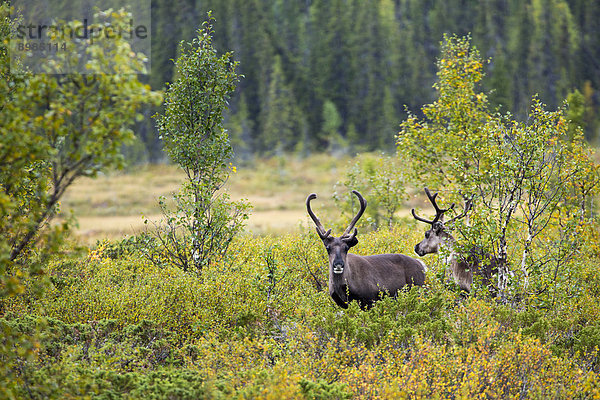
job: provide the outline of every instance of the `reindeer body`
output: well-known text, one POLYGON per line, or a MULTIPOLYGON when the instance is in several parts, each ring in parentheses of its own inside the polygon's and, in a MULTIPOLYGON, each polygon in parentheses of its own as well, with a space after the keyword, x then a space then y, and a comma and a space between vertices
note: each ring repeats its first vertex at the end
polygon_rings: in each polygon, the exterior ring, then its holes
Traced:
POLYGON ((329 293, 336 304, 343 308, 347 308, 350 301, 358 301, 362 309, 371 307, 380 297, 382 292, 395 296, 399 290, 406 286, 410 287, 414 285, 421 286, 425 283, 425 265, 420 261, 402 254, 383 254, 367 256, 360 256, 349 253, 346 259, 346 266, 341 274, 330 271, 329 280, 329 293))
POLYGON ((369 308, 385 293, 395 296, 402 287, 415 285, 422 286, 425 280, 426 265, 419 260, 400 254, 383 254, 367 256, 361 256, 348 253, 349 249, 358 243, 355 225, 366 209, 366 200, 355 190, 351 191, 358 197, 361 208, 341 237, 331 237, 331 229, 326 231, 317 217, 311 210, 310 201, 317 197, 314 193, 308 196, 306 203, 308 213, 315 223, 317 232, 326 248, 329 258, 329 293, 336 304, 343 308, 348 308, 348 303, 352 301, 358 301, 362 309, 369 308))

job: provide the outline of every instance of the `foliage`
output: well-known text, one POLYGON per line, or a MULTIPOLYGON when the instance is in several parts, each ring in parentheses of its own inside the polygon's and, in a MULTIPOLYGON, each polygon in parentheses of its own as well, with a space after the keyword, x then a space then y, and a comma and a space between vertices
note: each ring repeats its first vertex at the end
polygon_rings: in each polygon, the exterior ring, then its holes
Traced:
POLYGON ((437 341, 442 340, 450 329, 450 323, 445 318, 444 314, 450 304, 448 297, 441 293, 429 294, 414 288, 409 291, 402 292, 395 298, 388 297, 381 300, 376 309, 369 313, 362 312, 357 304, 351 304, 349 311, 341 315, 335 310, 329 310, 320 314, 314 322, 314 329, 323 336, 336 338, 338 340, 348 340, 364 344, 368 348, 372 348, 382 343, 392 344, 401 348, 408 348, 413 344, 416 337, 422 335, 437 341))
MULTIPOLYGON (((122 166, 121 146, 134 137, 130 125, 137 115, 140 104, 145 102, 156 103, 160 101, 161 96, 139 81, 135 73, 144 72, 143 55, 137 55, 132 58, 129 44, 122 38, 109 39, 105 38, 91 45, 87 50, 91 58, 85 66, 90 75, 72 74, 57 75, 63 65, 72 65, 78 57, 75 41, 66 41, 67 50, 59 53, 58 59, 46 65, 47 73, 29 76, 23 84, 13 91, 10 108, 5 110, 11 120, 3 127, 13 135, 20 135, 24 138, 19 145, 32 151, 30 158, 20 156, 21 151, 11 152, 13 157, 25 160, 26 164, 16 170, 28 174, 18 178, 19 184, 6 181, 15 177, 3 177, 4 194, 18 200, 16 211, 10 219, 16 224, 3 233, 11 237, 10 260, 15 261, 39 240, 38 232, 48 226, 48 222, 56 213, 58 204, 66 189, 78 178, 84 176, 95 176, 99 171, 122 166), (20 127, 13 126, 16 120, 20 122, 20 127)), ((116 26, 125 26, 128 17, 126 13, 97 13, 98 23, 103 23, 109 20, 116 26)), ((73 21, 69 23, 72 29, 82 22, 73 21)), ((9 143, 13 137, 2 137, 9 143)))
POLYGON ((316 383, 306 379, 302 379, 299 383, 305 398, 313 400, 324 399, 348 399, 352 398, 352 393, 348 391, 344 384, 336 383, 329 383, 323 379, 319 379, 316 383))
MULTIPOLYGON (((597 246, 579 254, 576 262, 560 273, 562 288, 527 296, 518 308, 475 296, 462 299, 445 285, 442 258, 430 260, 426 287, 400 293, 396 299, 386 297, 367 312, 353 305, 344 311, 335 305, 326 292, 317 288, 307 266, 318 276, 326 277, 327 261, 319 239, 313 234, 261 238, 235 237, 228 258, 206 267, 201 277, 172 267, 159 267, 142 259, 128 240, 120 243, 103 242, 87 255, 53 260, 47 269, 53 287, 40 298, 30 291, 38 277, 27 278, 25 294, 7 301, 1 324, 23 334, 41 331, 31 361, 21 364, 14 397, 39 396, 50 398, 79 397, 89 394, 100 397, 205 398, 330 398, 493 397, 560 398, 593 397, 599 392, 598 342, 600 277, 596 267, 600 254, 597 246)), ((359 255, 396 251, 408 254, 421 235, 409 226, 363 234, 355 250, 359 255)), ((598 234, 597 225, 584 240, 594 244, 598 234)))
MULTIPOLYGON (((461 188, 466 195, 479 194, 472 224, 457 228, 464 242, 504 238, 516 288, 509 286, 512 302, 498 302, 479 292, 461 299, 445 281, 443 257, 428 257, 427 285, 384 298, 366 312, 353 303, 348 309, 339 309, 326 292, 327 257, 314 232, 273 237, 234 236, 228 244, 226 257, 216 257, 202 267, 202 275, 187 273, 171 263, 173 255, 164 250, 149 262, 138 241, 157 240, 144 235, 115 243, 103 241, 83 256, 69 247, 51 255, 40 245, 11 263, 9 251, 3 253, 0 315, 0 393, 6 398, 299 398, 600 398, 599 356, 600 330, 600 231, 597 220, 590 218, 592 196, 598 181, 597 170, 577 128, 565 119, 564 110, 550 112, 535 98, 526 124, 489 112, 486 97, 476 91, 482 64, 465 39, 449 39, 446 56, 440 60, 439 100, 424 109, 425 121, 411 117, 403 125, 402 150, 415 155, 405 159, 416 178, 448 185, 445 201, 457 200, 461 188), (424 143, 442 159, 418 158, 430 153, 417 145, 424 143)), ((24 146, 1 142, 0 155, 9 161, 14 149, 19 168, 13 175, 1 170, 3 190, 14 184, 20 197, 0 193, 1 228, 30 227, 25 211, 36 210, 33 197, 22 197, 48 185, 47 142, 36 144, 42 129, 28 130, 36 121, 53 133, 51 121, 56 117, 58 132, 72 132, 60 101, 46 122, 24 111, 21 102, 35 77, 23 76, 0 88, 12 99, 3 106, 12 113, 0 113, 0 121, 24 136, 24 146)), ((422 235, 409 224, 360 235, 360 243, 351 250, 362 255, 396 252, 410 254, 422 235)), ((403 186, 392 180, 395 163, 378 158, 373 162, 368 199, 379 196, 378 187, 403 186)), ((352 3, 359 25, 368 31, 377 28, 365 2, 352 3)), ((218 108, 214 127, 216 155, 229 153, 218 108)), ((315 35, 325 35, 320 54, 332 51, 336 38, 317 26, 315 35)), ((391 30, 390 12, 397 3, 380 1, 377 10, 391 30)), ((325 20, 326 2, 315 1, 311 21, 325 20)), ((182 148, 175 153, 194 175, 195 157, 186 158, 182 148)), ((66 140, 62 162, 68 166, 73 149, 66 140)), ((10 32, 8 19, 1 19, 0 32, 10 32)), ((3 249, 11 250, 8 233, 0 242, 3 249)), ((254 11, 252 1, 239 4, 243 11, 254 11)), ((216 170, 227 172, 227 161, 219 160, 216 170)), ((190 195, 178 207, 193 208, 190 195)), ((187 243, 187 259, 193 258, 195 247, 187 243)), ((274 10, 290 6, 291 2, 276 2, 274 10)), ((365 39, 360 48, 367 53, 372 43, 365 39)), ((343 3, 335 1, 342 17, 343 3)), ((349 111, 339 107, 340 117, 349 111)), ((215 175, 225 182, 227 174, 215 175)))
POLYGON ((464 186, 466 174, 473 165, 471 153, 484 144, 485 135, 481 128, 490 120, 487 96, 478 90, 484 75, 482 58, 476 48, 471 48, 470 37, 445 36, 438 64, 438 80, 434 86, 439 97, 431 104, 422 107, 423 119, 411 113, 407 119, 401 123, 397 141, 398 154, 408 166, 408 170, 413 181, 424 182, 433 187, 452 185, 464 186))
MULTIPOLYGON (((19 22, 17 18, 10 20, 10 14, 14 12, 8 2, 0 2, 0 128, 2 132, 0 140, 0 227, 0 312, 4 311, 3 306, 6 299, 24 292, 24 280, 27 275, 33 276, 41 274, 44 265, 33 259, 27 269, 16 265, 12 257, 14 246, 18 233, 28 231, 36 222, 36 208, 28 215, 20 208, 31 199, 32 207, 36 207, 35 197, 45 189, 46 178, 36 179, 35 165, 42 163, 48 149, 47 145, 29 131, 28 126, 31 116, 27 109, 26 88, 29 75, 15 65, 11 72, 8 47, 10 38, 19 22), (27 194, 29 196, 21 199, 15 197, 15 193, 27 194)), ((0 391, 7 397, 14 397, 23 383, 17 371, 18 366, 34 360, 38 345, 34 332, 30 335, 23 335, 2 321, 0 325, 0 359, 0 391)), ((57 245, 52 235, 45 236, 46 247, 52 249, 57 245)))
POLYGON ((223 114, 228 104, 229 97, 234 90, 239 78, 235 71, 237 63, 232 60, 232 53, 227 53, 219 57, 212 45, 213 20, 209 13, 209 18, 198 32, 198 36, 190 43, 181 42, 182 52, 176 62, 178 79, 170 84, 165 96, 165 113, 158 116, 157 123, 167 153, 185 172, 187 179, 179 193, 175 196, 176 208, 173 212, 167 207, 164 199, 159 200, 165 223, 157 228, 154 243, 149 243, 155 261, 157 252, 162 255, 157 258, 176 264, 185 271, 193 267, 198 273, 215 258, 223 257, 234 235, 240 231, 247 216, 249 206, 243 202, 230 202, 228 194, 222 190, 233 167, 227 164, 233 153, 227 133, 223 126, 223 114))
POLYGON ((397 157, 380 154, 361 154, 348 163, 346 178, 343 182, 337 182, 334 197, 337 206, 343 211, 343 215, 348 218, 352 217, 356 205, 354 196, 349 192, 357 189, 368 201, 368 206, 362 224, 367 224, 374 229, 382 227, 391 228, 397 220, 397 214, 407 197, 404 173, 404 169, 397 157), (350 197, 343 196, 338 192, 341 186, 350 193, 350 197))
POLYGON ((263 130, 257 138, 258 146, 264 149, 265 154, 281 156, 283 153, 295 150, 299 147, 298 135, 302 132, 304 123, 302 116, 298 114, 298 109, 293 92, 285 80, 282 69, 281 58, 275 57, 274 63, 270 74, 269 81, 268 91, 264 101, 263 112, 260 119, 263 130))
POLYGON ((322 117, 323 121, 322 128, 322 140, 329 142, 329 152, 333 154, 343 154, 348 146, 347 142, 340 134, 340 130, 343 121, 334 103, 328 100, 323 103, 322 117))
POLYGON ((438 81, 435 86, 439 96, 435 102, 423 107, 423 120, 413 115, 403 122, 398 137, 398 152, 407 162, 416 186, 445 187, 447 201, 464 196, 474 199, 476 210, 469 216, 471 225, 459 228, 464 253, 475 247, 489 251, 498 261, 498 288, 502 297, 524 291, 546 290, 552 271, 563 268, 582 243, 580 232, 591 220, 590 199, 597 189, 599 167, 595 164, 579 127, 567 121, 565 108, 551 112, 534 96, 527 123, 515 122, 511 116, 490 113, 486 95, 476 90, 483 77, 483 64, 476 49, 470 47, 470 38, 446 37, 438 66, 438 81), (553 234, 540 241, 540 235, 545 229, 553 234))
MULTIPOLYGON (((65 191, 78 177, 95 176, 98 172, 122 165, 121 146, 134 137, 130 127, 142 102, 158 103, 161 96, 139 81, 136 73, 144 72, 143 57, 139 54, 132 58, 130 46, 121 37, 110 40, 97 40, 88 50, 91 56, 86 65, 91 75, 55 74, 61 63, 73 62, 79 58, 73 40, 65 40, 66 50, 52 63, 46 64, 46 74, 32 75, 19 68, 18 60, 10 67, 8 41, 19 21, 9 19, 9 4, 3 1, 0 5, 0 96, 0 128, 2 132, 0 139, 0 248, 0 309, 9 298, 23 293, 26 289, 23 282, 29 276, 43 274, 47 257, 58 249, 62 232, 68 227, 67 223, 50 225, 59 208, 59 202, 65 191)), ((14 386, 23 382, 18 372, 33 356, 38 347, 35 331, 23 336, 9 325, 3 323, 1 329, 4 339, 0 348, 2 384, 2 392, 14 396, 14 386)), ((121 27, 129 21, 126 12, 99 13, 96 17, 121 27)), ((43 278, 27 291, 39 295, 45 286, 43 278)), ((72 27, 82 22, 71 21, 72 27)))
MULTIPOLYGON (((434 100, 435 62, 440 50, 439 43, 444 33, 471 36, 483 59, 493 59, 486 70, 489 79, 482 83, 492 109, 498 108, 524 121, 529 111, 531 97, 535 94, 552 109, 558 108, 569 93, 575 89, 585 95, 587 107, 585 133, 587 140, 597 140, 600 119, 598 96, 600 81, 597 61, 600 57, 600 38, 596 22, 600 16, 600 3, 589 0, 544 0, 473 2, 466 3, 460 0, 433 0, 425 2, 410 0, 333 1, 287 2, 279 0, 208 0, 192 3, 157 0, 153 12, 152 68, 150 80, 155 89, 176 78, 171 61, 178 56, 176 41, 193 39, 198 24, 211 9, 219 22, 214 37, 215 48, 234 50, 245 78, 238 86, 239 96, 233 97, 228 118, 243 127, 245 151, 271 156, 279 148, 302 153, 321 150, 341 143, 359 151, 393 151, 393 136, 398 123, 406 118, 405 105, 411 110, 417 110, 434 100), (323 113, 329 101, 334 105, 341 119, 338 136, 324 136, 328 122, 323 113)), ((145 135, 148 148, 155 148, 156 136, 145 135)))
MULTIPOLYGON (((581 230, 589 221, 591 215, 589 197, 594 195, 598 181, 598 169, 591 157, 591 153, 578 130, 576 136, 569 141, 569 126, 562 110, 547 112, 539 101, 534 98, 528 124, 506 123, 491 123, 483 129, 491 140, 486 154, 476 155, 480 165, 490 165, 486 168, 477 167, 473 172, 471 185, 481 197, 482 210, 473 221, 481 226, 486 226, 485 232, 474 234, 483 237, 497 249, 496 253, 504 260, 508 258, 507 246, 520 249, 522 258, 516 260, 519 264, 523 289, 528 290, 531 275, 546 275, 555 267, 559 268, 574 255, 583 242, 579 240, 581 230), (540 243, 538 235, 550 225, 557 226, 556 235, 540 243), (518 235, 510 244, 506 233, 512 231, 518 235)), ((499 282, 500 289, 506 289, 507 283, 499 282)))
POLYGON ((138 324, 128 326, 121 330, 113 320, 94 321, 90 323, 69 324, 53 319, 26 317, 19 320, 9 317, 1 321, 26 335, 43 325, 44 332, 39 345, 42 350, 39 354, 36 367, 25 366, 21 372, 27 382, 25 391, 30 398, 60 398, 66 396, 80 397, 94 394, 103 398, 149 398, 158 399, 175 397, 185 399, 193 399, 208 396, 204 378, 194 370, 177 368, 177 357, 172 354, 174 349, 165 330, 148 321, 142 321, 138 324), (114 368, 98 370, 107 363, 114 363, 114 368), (147 374, 139 374, 140 370, 149 368, 153 371, 147 374), (84 364, 80 368, 76 364, 84 364))

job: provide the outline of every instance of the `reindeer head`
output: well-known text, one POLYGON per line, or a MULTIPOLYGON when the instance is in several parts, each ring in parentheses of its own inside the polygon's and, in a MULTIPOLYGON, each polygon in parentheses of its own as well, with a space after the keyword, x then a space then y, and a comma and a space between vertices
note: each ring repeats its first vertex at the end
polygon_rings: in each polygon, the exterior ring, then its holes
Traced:
MULTIPOLYGON (((415 252, 420 256, 438 252, 440 246, 447 242, 449 240, 453 240, 452 236, 448 232, 444 224, 444 214, 453 209, 455 205, 454 202, 449 208, 441 209, 437 204, 436 199, 438 192, 432 195, 426 187, 425 192, 437 213, 433 220, 428 220, 418 216, 415 212, 414 207, 412 210, 413 217, 417 220, 431 225, 431 229, 425 232, 425 238, 415 246, 415 252)), ((472 206, 472 200, 466 200, 464 211, 447 222, 448 224, 465 216, 472 206)))
POLYGON ((315 223, 317 232, 324 244, 329 256, 330 274, 342 275, 347 264, 347 254, 349 249, 358 243, 358 239, 356 238, 357 232, 355 225, 365 211, 367 204, 366 200, 355 190, 351 191, 358 197, 360 204, 360 209, 344 232, 340 237, 335 237, 331 236, 331 229, 326 231, 320 221, 312 211, 309 202, 317 197, 315 193, 310 194, 306 201, 307 210, 309 215, 315 223))

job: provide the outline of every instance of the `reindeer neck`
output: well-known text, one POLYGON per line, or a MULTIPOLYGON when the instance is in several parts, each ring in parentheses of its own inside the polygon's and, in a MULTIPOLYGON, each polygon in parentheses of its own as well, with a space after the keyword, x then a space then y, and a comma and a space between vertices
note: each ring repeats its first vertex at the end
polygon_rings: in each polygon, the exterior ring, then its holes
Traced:
POLYGON ((446 236, 443 241, 441 246, 445 247, 447 254, 445 257, 445 262, 448 266, 457 263, 457 255, 455 249, 456 241, 454 237, 450 234, 446 232, 446 236))
POLYGON ((348 301, 348 295, 347 291, 348 289, 346 277, 346 270, 343 274, 337 275, 330 277, 329 282, 329 291, 332 296, 335 294, 341 301, 346 302, 348 301))

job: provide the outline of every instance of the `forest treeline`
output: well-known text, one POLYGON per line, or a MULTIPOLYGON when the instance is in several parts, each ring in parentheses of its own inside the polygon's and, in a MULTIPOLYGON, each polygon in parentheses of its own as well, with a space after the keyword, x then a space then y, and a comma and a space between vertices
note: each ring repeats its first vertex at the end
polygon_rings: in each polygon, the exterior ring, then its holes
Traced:
MULTIPOLYGON (((298 1, 276 0, 152 0, 152 61, 150 83, 154 89, 161 89, 165 82, 173 81, 173 61, 178 55, 177 43, 182 39, 191 40, 211 9, 216 20, 215 46, 220 52, 233 51, 243 77, 231 102, 227 123, 237 154, 275 154, 279 152, 348 149, 360 150, 391 149, 399 123, 406 118, 406 107, 414 112, 433 100, 436 62, 444 33, 470 36, 483 57, 489 60, 482 89, 488 93, 491 104, 522 119, 526 119, 532 95, 538 93, 541 100, 552 108, 558 107, 571 93, 580 110, 577 114, 589 140, 595 140, 598 135, 600 72, 600 2, 593 0, 491 0, 475 2, 460 0, 312 0, 298 1)), ((152 160, 160 157, 160 142, 149 117, 138 132, 152 160)))

